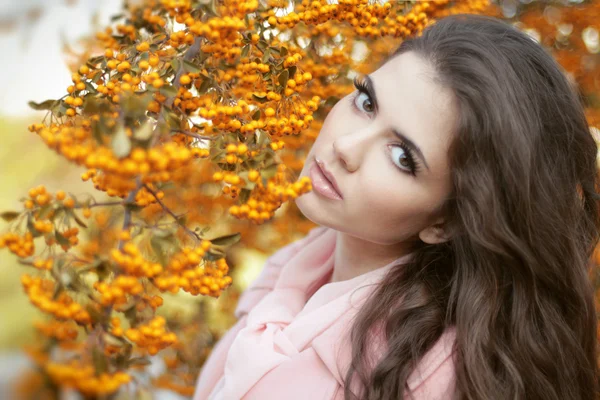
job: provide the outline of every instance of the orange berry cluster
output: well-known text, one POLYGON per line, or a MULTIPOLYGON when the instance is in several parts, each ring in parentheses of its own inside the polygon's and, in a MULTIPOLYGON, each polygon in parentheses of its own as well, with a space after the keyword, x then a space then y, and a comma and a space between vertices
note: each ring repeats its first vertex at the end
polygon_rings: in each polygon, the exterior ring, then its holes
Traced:
POLYGON ((21 281, 28 296, 33 304, 41 310, 45 312, 53 315, 60 320, 66 320, 71 319, 75 321, 79 324, 89 324, 91 320, 89 313, 79 304, 75 302, 67 293, 63 291, 56 297, 53 295, 54 289, 54 283, 53 281, 35 277, 26 274, 21 277, 21 281))
POLYGON ((222 258, 214 262, 206 261, 204 267, 197 267, 183 271, 178 274, 170 274, 157 278, 155 285, 161 290, 175 292, 181 289, 193 295, 207 295, 213 297, 218 298, 224 289, 231 285, 233 279, 227 275, 229 268, 224 258, 222 258))
POLYGON ((207 240, 202 240, 200 247, 193 249, 185 246, 181 251, 172 256, 164 273, 154 278, 153 283, 160 290, 175 293, 181 289, 193 295, 208 295, 214 297, 218 297, 232 282, 231 276, 227 276, 229 268, 224 257, 215 261, 205 261, 203 266, 199 265, 202 259, 211 246, 211 242, 207 240))
MULTIPOLYGON (((73 246, 77 245, 79 242, 79 240, 77 236, 79 232, 79 230, 77 227, 73 227, 68 229, 61 233, 64 237, 68 239, 69 243, 73 246)), ((65 244, 61 244, 62 250, 67 251, 69 247, 69 246, 65 244)))
MULTIPOLYGON (((108 195, 125 197, 127 193, 135 188, 135 183, 132 178, 141 173, 144 183, 166 181, 171 177, 170 172, 178 170, 193 160, 197 156, 208 156, 208 151, 204 149, 190 149, 171 142, 146 150, 139 148, 134 148, 127 157, 120 159, 115 157, 111 149, 99 146, 91 140, 91 129, 81 126, 73 127, 68 122, 62 125, 53 124, 49 126, 41 124, 32 124, 29 129, 35 132, 52 148, 72 161, 91 169, 81 176, 84 180, 92 178, 96 189, 106 191, 108 195), (105 174, 98 174, 96 170, 102 170, 105 174)), ((47 201, 43 194, 37 197, 37 201, 47 201)), ((72 204, 73 200, 64 199, 72 204)))
MULTIPOLYGON (((395 19, 391 17, 392 4, 390 2, 382 3, 365 0, 340 0, 335 4, 331 4, 325 0, 303 0, 301 4, 293 11, 283 16, 277 17, 273 9, 269 9, 262 17, 267 17, 267 22, 272 26, 280 28, 294 28, 298 23, 303 22, 307 25, 318 27, 320 32, 327 32, 329 36, 334 36, 338 32, 327 22, 332 21, 349 24, 357 36, 374 38, 382 36, 400 37, 413 33, 412 28, 416 31, 422 30, 427 23, 427 17, 424 11, 430 8, 430 2, 417 3, 402 19, 395 19), (414 24, 414 26, 408 25, 407 21, 414 24), (406 23, 409 28, 403 28, 406 23)), ((443 0, 441 2, 448 3, 443 0)))
MULTIPOLYGON (((191 0, 161 0, 161 5, 168 11, 171 16, 179 16, 188 13, 191 9, 191 0)), ((184 22, 179 20, 177 22, 182 23, 184 22)))
POLYGON ((153 277, 163 272, 163 268, 161 264, 149 261, 144 259, 136 245, 131 242, 128 242, 123 245, 123 250, 116 249, 112 249, 111 254, 111 258, 120 268, 125 273, 133 277, 153 277))
MULTIPOLYGON (((157 202, 156 198, 145 188, 141 188, 136 194, 135 199, 135 203, 140 206, 146 206, 157 202)), ((152 190, 156 193, 156 197, 161 200, 164 198, 164 192, 154 189, 153 185, 149 185, 152 190)))
POLYGON ((33 266, 41 270, 51 270, 51 269, 53 265, 53 260, 51 259, 47 259, 45 260, 40 258, 36 258, 33 262, 33 266))
POLYGON ((128 383, 132 379, 129 375, 121 371, 110 374, 106 373, 102 373, 97 375, 94 366, 90 364, 84 364, 77 360, 73 360, 64 364, 51 362, 45 365, 45 370, 51 379, 60 386, 68 388, 73 388, 85 395, 94 397, 108 395, 118 390, 121 385, 128 383))
POLYGON ((67 322, 51 321, 47 322, 35 322, 34 325, 37 330, 44 335, 48 337, 54 338, 60 341, 65 341, 74 340, 77 338, 78 334, 76 327, 67 322))
POLYGON ((124 333, 124 331, 121 325, 121 321, 118 317, 115 317, 111 318, 111 324, 110 333, 115 336, 118 337, 122 337, 124 333))
POLYGON ((283 202, 296 198, 302 194, 312 190, 312 185, 309 177, 302 177, 299 181, 292 183, 288 183, 285 179, 284 172, 286 168, 283 163, 277 166, 278 172, 274 178, 269 179, 266 187, 259 181, 250 198, 242 206, 234 205, 229 208, 229 213, 233 216, 240 219, 248 219, 257 224, 261 224, 272 218, 276 210, 280 207, 283 202))
POLYGON ((143 311, 148 305, 154 310, 163 305, 163 301, 162 297, 155 295, 151 296, 147 294, 143 294, 139 297, 139 301, 136 304, 136 311, 143 311))
POLYGON ((290 114, 289 117, 284 117, 278 118, 274 117, 276 113, 274 109, 270 107, 266 108, 265 111, 266 121, 265 119, 264 129, 272 135, 276 137, 280 137, 284 135, 298 135, 301 131, 309 126, 314 119, 312 113, 317 110, 320 100, 320 96, 313 96, 313 98, 305 103, 307 106, 300 105, 297 116, 295 113, 290 114))
MULTIPOLYGON (((40 185, 36 187, 29 190, 28 194, 31 199, 30 201, 35 205, 43 206, 47 204, 52 200, 52 196, 47 190, 44 185, 40 185)), ((29 208, 34 208, 32 207, 26 207, 29 208)), ((61 200, 63 199, 58 199, 61 200)))
POLYGON ((149 7, 144 9, 143 15, 143 19, 149 23, 160 27, 164 27, 166 24, 166 20, 160 16, 152 13, 152 9, 149 7))
POLYGON ((33 255, 35 249, 33 241, 33 237, 31 233, 27 231, 22 237, 15 233, 9 232, 0 236, 0 249, 6 247, 13 253, 19 257, 24 258, 33 255))
POLYGON ((134 328, 126 329, 125 336, 139 347, 146 350, 151 355, 155 355, 159 351, 177 342, 177 338, 174 332, 166 332, 165 327, 166 320, 161 316, 156 316, 146 324, 134 328))
POLYGON ((103 306, 125 304, 127 301, 127 296, 130 295, 134 296, 143 292, 143 286, 135 277, 131 276, 119 275, 111 283, 101 282, 95 282, 93 286, 101 295, 100 302, 103 306))

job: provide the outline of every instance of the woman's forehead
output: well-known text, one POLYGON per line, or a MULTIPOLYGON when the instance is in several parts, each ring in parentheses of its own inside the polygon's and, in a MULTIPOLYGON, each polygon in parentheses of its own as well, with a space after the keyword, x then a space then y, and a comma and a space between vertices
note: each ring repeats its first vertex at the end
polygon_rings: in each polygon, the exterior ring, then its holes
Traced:
MULTIPOLYGON (((444 155, 450 142, 458 111, 455 106, 454 95, 451 90, 440 85, 434 80, 435 74, 431 66, 413 53, 409 52, 395 57, 370 75, 373 83, 379 105, 379 118, 383 118, 392 127, 402 132, 411 140, 419 146, 430 164, 439 164, 437 161, 446 161, 444 155)), ((446 165, 442 162, 441 168, 446 165)))

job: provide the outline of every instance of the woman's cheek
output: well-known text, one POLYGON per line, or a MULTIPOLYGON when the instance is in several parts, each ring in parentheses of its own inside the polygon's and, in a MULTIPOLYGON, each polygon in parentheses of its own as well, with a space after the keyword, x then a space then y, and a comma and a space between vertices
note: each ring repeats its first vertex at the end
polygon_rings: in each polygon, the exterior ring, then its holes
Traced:
POLYGON ((361 202, 360 208, 378 219, 395 220, 404 218, 412 213, 418 213, 420 205, 423 205, 423 199, 419 199, 418 192, 418 188, 411 188, 410 182, 402 182, 402 178, 394 180, 385 173, 381 173, 377 174, 373 173, 370 179, 365 180, 362 185, 358 185, 359 193, 359 198, 361 202))

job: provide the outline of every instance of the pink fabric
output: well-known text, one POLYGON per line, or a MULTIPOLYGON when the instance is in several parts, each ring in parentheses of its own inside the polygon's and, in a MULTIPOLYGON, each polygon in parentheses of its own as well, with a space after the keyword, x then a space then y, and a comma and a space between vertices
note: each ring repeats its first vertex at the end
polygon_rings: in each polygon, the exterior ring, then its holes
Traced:
MULTIPOLYGON (((269 258, 261 274, 240 299, 235 314, 239 320, 216 345, 201 372, 193 400, 312 399, 343 400, 342 382, 351 356, 348 335, 354 317, 368 296, 389 269, 407 261, 411 255, 404 256, 382 267, 349 280, 324 284, 332 274, 337 231, 324 227, 316 227, 307 236, 281 249, 269 258)), ((438 400, 449 399, 454 386, 454 372, 452 358, 452 347, 455 333, 454 329, 448 329, 423 359, 407 381, 417 400, 438 400)), ((375 360, 383 350, 377 346, 375 360)), ((356 388, 351 385, 351 389, 356 393, 356 388)))

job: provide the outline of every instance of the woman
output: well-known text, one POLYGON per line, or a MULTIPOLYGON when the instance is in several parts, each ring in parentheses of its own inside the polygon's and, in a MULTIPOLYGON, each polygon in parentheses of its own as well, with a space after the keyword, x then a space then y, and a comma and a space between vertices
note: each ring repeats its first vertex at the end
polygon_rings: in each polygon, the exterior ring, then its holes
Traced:
POLYGON ((487 16, 454 15, 429 26, 420 37, 407 40, 374 73, 355 79, 356 91, 339 101, 331 110, 300 174, 312 178, 313 191, 295 199, 301 212, 319 226, 302 239, 283 248, 269 258, 261 275, 241 297, 236 313, 239 320, 214 349, 199 378, 195 399, 516 399, 598 399, 596 316, 588 267, 599 229, 596 158, 597 149, 586 122, 581 102, 554 59, 533 40, 510 25, 487 16))

